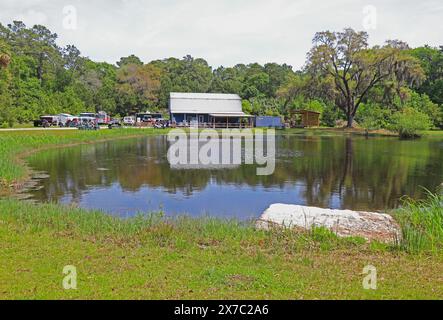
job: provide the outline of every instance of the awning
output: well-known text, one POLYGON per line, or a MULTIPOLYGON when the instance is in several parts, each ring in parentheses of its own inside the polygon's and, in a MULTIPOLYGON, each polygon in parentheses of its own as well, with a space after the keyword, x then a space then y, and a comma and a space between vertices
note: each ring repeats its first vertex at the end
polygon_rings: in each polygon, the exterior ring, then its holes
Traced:
POLYGON ((211 113, 210 116, 216 118, 251 118, 255 116, 244 114, 246 113, 211 113))

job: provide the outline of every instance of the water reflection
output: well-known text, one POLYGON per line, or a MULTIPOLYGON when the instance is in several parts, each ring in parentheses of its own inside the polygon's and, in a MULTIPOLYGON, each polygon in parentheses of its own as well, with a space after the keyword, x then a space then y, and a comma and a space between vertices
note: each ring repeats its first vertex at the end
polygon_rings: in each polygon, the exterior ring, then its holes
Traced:
POLYGON ((389 138, 374 138, 370 139, 342 137, 293 136, 277 136, 276 146, 277 150, 276 169, 272 176, 256 176, 256 166, 242 165, 234 168, 178 170, 170 167, 166 157, 168 146, 167 137, 153 137, 123 141, 117 141, 49 151, 34 155, 29 162, 35 170, 48 172, 50 177, 41 181, 43 188, 31 192, 32 196, 39 201, 53 201, 78 204, 83 207, 102 209, 110 213, 123 215, 143 211, 162 209, 171 214, 187 213, 193 215, 208 214, 244 218, 256 217, 272 203, 279 202, 325 207, 367 210, 380 210, 396 207, 401 196, 408 195, 418 199, 424 196, 422 186, 434 191, 443 180, 443 146, 440 140, 426 139, 418 141, 401 141, 389 138))

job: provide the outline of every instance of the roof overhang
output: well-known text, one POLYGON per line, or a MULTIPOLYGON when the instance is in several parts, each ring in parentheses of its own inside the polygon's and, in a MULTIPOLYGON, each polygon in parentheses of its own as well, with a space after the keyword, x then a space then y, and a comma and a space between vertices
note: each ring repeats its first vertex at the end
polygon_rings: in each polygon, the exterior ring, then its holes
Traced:
POLYGON ((215 118, 240 118, 238 117, 245 118, 251 118, 255 116, 244 114, 246 113, 210 113, 209 115, 215 118))
POLYGON ((170 99, 175 100, 173 99, 184 100, 238 100, 242 100, 240 96, 236 94, 231 94, 209 93, 181 93, 171 92, 170 95, 170 99))
POLYGON ((299 110, 294 113, 296 114, 303 114, 305 113, 316 114, 320 115, 322 113, 318 112, 309 110, 299 110))

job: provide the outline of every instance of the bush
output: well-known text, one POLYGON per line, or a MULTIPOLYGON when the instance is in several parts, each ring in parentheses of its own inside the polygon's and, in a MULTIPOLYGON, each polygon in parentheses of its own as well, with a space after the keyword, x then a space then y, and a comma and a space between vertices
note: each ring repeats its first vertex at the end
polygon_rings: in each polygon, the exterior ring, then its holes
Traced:
POLYGON ((443 116, 441 111, 438 105, 432 102, 429 97, 425 94, 421 94, 411 91, 409 95, 409 98, 406 103, 410 107, 411 107, 427 115, 430 119, 434 127, 441 127, 443 124, 443 116))
POLYGON ((328 127, 335 127, 338 120, 342 120, 344 119, 344 115, 342 111, 335 106, 333 105, 326 105, 323 112, 321 116, 321 125, 328 127))
POLYGON ((365 129, 372 130, 384 129, 390 127, 391 110, 387 108, 383 108, 376 104, 366 104, 361 106, 358 110, 355 120, 365 129))
POLYGON ((412 138, 420 136, 420 131, 428 130, 432 127, 432 123, 427 115, 411 107, 408 107, 400 112, 394 114, 391 120, 392 122, 391 129, 399 134, 401 138, 412 138))

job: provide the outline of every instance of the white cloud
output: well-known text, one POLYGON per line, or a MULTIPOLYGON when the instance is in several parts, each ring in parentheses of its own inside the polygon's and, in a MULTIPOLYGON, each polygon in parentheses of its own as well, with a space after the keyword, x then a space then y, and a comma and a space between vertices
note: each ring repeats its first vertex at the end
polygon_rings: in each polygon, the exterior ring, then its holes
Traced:
POLYGON ((22 19, 28 26, 37 23, 46 25, 54 32, 59 34, 61 44, 73 43, 85 54, 96 60, 103 60, 113 63, 123 56, 135 53, 145 61, 173 56, 180 57, 189 54, 207 59, 213 66, 255 62, 265 63, 271 61, 288 63, 297 68, 302 66, 315 32, 325 30, 340 30, 348 26, 361 30, 364 17, 363 8, 369 4, 377 8, 377 29, 369 31, 372 44, 379 44, 388 39, 401 39, 415 46, 426 44, 440 45, 443 32, 443 6, 440 0, 394 0, 390 1, 374 0, 273 0, 223 0, 214 1, 194 0, 183 1, 173 0, 64 0, 60 1, 42 0, 3 0, 0 4, 0 21, 6 25, 15 19, 22 19), (77 7, 78 27, 76 31, 63 29, 63 8, 66 4, 77 7))

